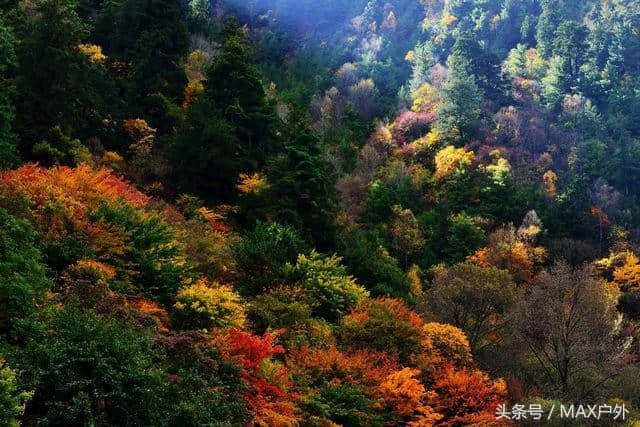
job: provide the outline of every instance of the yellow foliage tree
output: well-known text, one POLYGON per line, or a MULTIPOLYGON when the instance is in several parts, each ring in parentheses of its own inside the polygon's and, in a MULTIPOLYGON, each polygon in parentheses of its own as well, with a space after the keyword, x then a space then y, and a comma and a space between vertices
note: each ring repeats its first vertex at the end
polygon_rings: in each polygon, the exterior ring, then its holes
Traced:
POLYGON ((456 148, 453 146, 448 146, 436 153, 435 160, 436 165, 435 178, 438 179, 442 179, 452 174, 460 169, 470 165, 476 157, 472 151, 468 152, 463 148, 456 148))
POLYGON ((210 285, 203 279, 180 290, 177 295, 177 301, 174 306, 176 317, 181 326, 188 328, 198 328, 207 329, 211 328, 242 327, 245 322, 245 314, 241 299, 229 286, 214 283, 210 285))
POLYGON ((254 194, 259 193, 269 187, 266 177, 258 173, 250 175, 243 173, 241 173, 239 177, 239 184, 235 187, 243 194, 254 194))
POLYGON ((442 16, 441 21, 442 26, 447 27, 448 27, 455 23, 458 19, 457 17, 448 12, 444 12, 442 16))
POLYGON ((454 361, 460 363, 466 363, 472 361, 472 357, 469 342, 464 332, 460 329, 452 325, 434 322, 431 322, 424 325, 423 329, 424 337, 422 344, 428 351, 437 352, 439 356, 448 361, 454 361))
POLYGON ((640 259, 633 253, 628 250, 625 254, 625 260, 624 265, 616 267, 613 272, 613 283, 625 292, 636 292, 640 291, 640 259))
POLYGON ((425 83, 412 93, 414 101, 411 109, 416 112, 432 113, 436 114, 440 100, 438 90, 428 83, 425 83))
POLYGON ((548 198, 552 198, 556 196, 557 190, 556 186, 557 182, 557 176, 552 170, 548 170, 543 176, 543 180, 545 188, 545 193, 548 198))
POLYGON ((86 56, 92 63, 100 63, 105 61, 107 57, 103 54, 101 46, 92 44, 78 44, 78 48, 82 54, 86 56))

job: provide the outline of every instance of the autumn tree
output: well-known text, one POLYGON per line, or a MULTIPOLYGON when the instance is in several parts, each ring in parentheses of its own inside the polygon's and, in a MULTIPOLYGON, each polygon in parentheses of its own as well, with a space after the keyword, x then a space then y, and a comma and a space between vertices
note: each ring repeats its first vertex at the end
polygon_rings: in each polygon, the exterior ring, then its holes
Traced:
MULTIPOLYGON (((508 271, 517 283, 531 283, 535 273, 534 268, 546 258, 546 252, 544 248, 535 246, 532 241, 526 238, 525 234, 519 234, 513 225, 504 226, 497 230, 488 237, 486 246, 478 250, 468 259, 479 266, 484 267, 494 266, 500 269, 508 271)), ((540 232, 539 229, 536 234, 540 232)))
POLYGON ((462 263, 448 268, 443 266, 436 267, 433 283, 424 295, 423 306, 427 316, 431 316, 441 322, 449 323, 463 330, 467 335, 472 352, 475 354, 485 346, 490 344, 497 334, 506 324, 509 319, 508 315, 515 301, 517 293, 515 285, 508 272, 492 267, 479 267, 470 263, 462 263))
POLYGON ((488 424, 495 423, 495 411, 498 405, 506 401, 507 391, 505 382, 501 379, 493 380, 483 371, 467 369, 456 370, 451 367, 447 367, 436 373, 433 389, 437 396, 433 405, 434 410, 443 415, 443 422, 446 423, 466 425, 471 424, 488 424))
POLYGON ((274 342, 278 333, 266 333, 262 336, 256 336, 238 329, 232 329, 226 333, 222 346, 223 351, 239 364, 242 371, 242 378, 246 386, 245 397, 247 399, 252 418, 252 423, 258 425, 291 425, 297 422, 295 401, 297 400, 295 395, 289 391, 289 375, 287 369, 279 362, 273 358, 284 353, 284 348, 274 342))
POLYGON ((392 209, 393 216, 388 226, 388 230, 391 240, 391 244, 394 252, 400 256, 403 261, 404 266, 407 267, 409 259, 425 247, 425 240, 422 235, 417 221, 411 210, 405 209, 396 204, 392 209))
POLYGON ((240 297, 230 287, 216 283, 209 284, 204 279, 185 287, 178 291, 174 308, 178 324, 185 329, 204 329, 234 327, 242 327, 245 322, 245 316, 240 297))
POLYGON ((435 157, 435 162, 436 168, 434 177, 438 179, 443 179, 459 171, 463 170, 471 165, 475 157, 473 151, 469 152, 463 148, 456 148, 450 145, 444 148, 437 153, 435 157))
POLYGON ((530 359, 539 374, 539 383, 549 395, 567 399, 599 395, 604 385, 618 374, 628 347, 628 341, 620 336, 620 317, 616 310, 616 294, 595 276, 592 268, 588 266, 573 270, 561 261, 539 275, 534 286, 529 288, 514 312, 514 329, 517 341, 525 353, 531 355, 530 359), (585 378, 585 371, 590 374, 585 378))
POLYGON ((423 334, 422 330, 424 323, 418 314, 407 307, 401 300, 388 298, 379 298, 374 300, 363 300, 352 313, 342 318, 339 336, 342 343, 357 348, 366 348, 379 351, 398 356, 400 360, 406 362, 411 356, 421 352, 423 334))

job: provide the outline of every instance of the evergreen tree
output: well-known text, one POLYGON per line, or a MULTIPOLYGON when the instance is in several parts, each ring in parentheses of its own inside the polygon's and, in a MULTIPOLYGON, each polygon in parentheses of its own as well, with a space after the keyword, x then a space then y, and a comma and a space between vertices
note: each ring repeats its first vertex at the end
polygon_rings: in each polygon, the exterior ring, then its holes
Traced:
POLYGON ((465 35, 458 39, 448 60, 447 64, 451 72, 451 76, 442 88, 442 100, 437 116, 438 128, 446 137, 463 141, 474 136, 479 126, 482 112, 481 107, 484 97, 484 93, 479 84, 475 71, 483 62, 474 63, 472 58, 477 58, 478 53, 476 49, 477 45, 469 40, 469 36, 465 35))
POLYGON ((18 162, 18 157, 16 148, 17 142, 17 138, 13 131, 13 123, 15 116, 15 109, 12 102, 15 90, 12 80, 12 75, 15 71, 17 65, 14 47, 14 40, 13 36, 5 24, 2 12, 0 10, 0 169, 15 166, 18 162))
POLYGON ((236 21, 225 24, 222 34, 223 40, 219 54, 207 70, 204 92, 194 104, 189 107, 185 124, 171 145, 168 153, 174 164, 174 185, 177 190, 197 194, 210 201, 232 200, 239 173, 253 171, 263 164, 266 154, 272 149, 273 131, 277 121, 272 108, 267 102, 259 73, 252 56, 252 50, 236 21))
POLYGON ((94 37, 110 57, 130 67, 129 71, 134 75, 125 82, 125 89, 129 99, 136 106, 145 105, 149 107, 149 95, 159 93, 174 102, 180 101, 187 80, 181 65, 183 57, 187 54, 189 45, 189 35, 186 28, 182 2, 178 0, 109 0, 102 9, 97 19, 94 37))
POLYGON ((95 132, 92 128, 95 122, 89 119, 98 108, 100 95, 92 81, 93 71, 88 60, 78 48, 87 34, 87 29, 75 10, 76 0, 44 0, 36 4, 37 14, 26 22, 19 35, 22 39, 18 49, 19 73, 16 84, 17 88, 17 113, 16 128, 21 138, 23 154, 32 157, 34 145, 48 139, 52 145, 45 151, 58 150, 53 141, 59 140, 56 135, 51 135, 51 131, 56 128, 66 137, 95 132))
POLYGON ((542 80, 542 95, 547 107, 552 108, 559 106, 568 90, 565 72, 566 67, 566 59, 561 57, 552 57, 550 61, 550 66, 545 77, 542 80))
POLYGON ((552 52, 552 47, 555 32, 560 20, 559 12, 560 4, 560 0, 541 0, 542 12, 539 17, 536 29, 536 36, 537 48, 540 54, 545 58, 550 56, 552 52))
POLYGON ((566 77, 575 82, 579 77, 579 72, 580 68, 585 61, 585 55, 587 51, 586 41, 587 33, 587 28, 572 21, 566 21, 561 23, 556 31, 553 43, 553 55, 564 58, 565 71, 566 77))
POLYGON ((331 243, 334 231, 335 206, 334 181, 331 175, 330 164, 323 159, 318 137, 314 134, 301 111, 295 110, 285 127, 283 138, 283 152, 269 159, 267 166, 267 175, 269 183, 268 204, 274 218, 279 222, 293 225, 313 240, 317 247, 323 250, 331 243))
POLYGON ((243 145, 242 150, 259 162, 270 149, 269 144, 272 134, 271 128, 275 121, 273 110, 266 100, 260 72, 255 62, 253 50, 237 21, 231 19, 224 27, 221 34, 223 41, 220 48, 220 52, 206 72, 205 92, 204 97, 212 102, 220 109, 226 120, 233 124, 238 139, 243 145))

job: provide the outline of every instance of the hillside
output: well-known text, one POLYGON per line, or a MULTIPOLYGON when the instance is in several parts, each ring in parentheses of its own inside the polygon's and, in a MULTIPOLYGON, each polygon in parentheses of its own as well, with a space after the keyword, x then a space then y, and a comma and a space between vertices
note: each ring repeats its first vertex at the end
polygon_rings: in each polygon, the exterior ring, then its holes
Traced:
POLYGON ((640 3, 632 0, 0 0, 0 418, 2 425, 281 426, 334 426, 585 425, 587 414, 560 419, 559 409, 572 404, 608 407, 596 425, 635 425, 640 422, 640 174, 640 3))

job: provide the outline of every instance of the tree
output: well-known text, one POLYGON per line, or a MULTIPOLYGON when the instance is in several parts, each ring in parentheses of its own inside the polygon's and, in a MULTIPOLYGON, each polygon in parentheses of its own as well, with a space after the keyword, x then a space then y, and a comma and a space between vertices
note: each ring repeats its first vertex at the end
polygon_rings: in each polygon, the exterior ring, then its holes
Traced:
POLYGON ((50 319, 24 322, 20 332, 25 341, 25 346, 14 348, 8 359, 23 373, 21 381, 28 389, 37 390, 25 417, 36 417, 51 424, 81 424, 88 423, 143 424, 159 422, 164 411, 161 401, 163 378, 162 372, 153 366, 154 351, 151 339, 129 325, 113 320, 103 320, 94 313, 83 313, 75 306, 53 311, 50 319))
POLYGON ((258 296, 252 300, 247 308, 247 316, 253 331, 260 334, 270 330, 282 330, 280 341, 286 349, 292 349, 304 346, 315 347, 334 342, 331 326, 327 321, 313 316, 312 307, 313 303, 308 292, 298 286, 291 286, 283 285, 258 296))
POLYGON ((473 66, 472 59, 461 49, 465 44, 462 37, 457 40, 452 53, 448 58, 447 65, 452 73, 442 87, 441 102, 437 115, 437 127, 443 135, 458 141, 474 137, 479 127, 482 112, 481 108, 485 94, 479 85, 477 71, 473 66))
POLYGON ((388 226, 388 230, 391 240, 391 244, 394 252, 400 256, 403 261, 404 266, 408 268, 409 259, 423 249, 425 245, 425 239, 421 234, 418 222, 410 209, 403 209, 400 205, 396 205, 392 208, 393 216, 388 226))
POLYGON ((42 261, 42 256, 36 242, 36 233, 32 226, 26 221, 16 219, 5 210, 0 207, 0 328, 3 330, 17 318, 30 314, 43 299, 45 291, 49 288, 50 283, 45 274, 46 268, 42 261))
POLYGON ((186 262, 182 244, 177 241, 175 231, 167 224, 162 216, 155 214, 147 214, 126 203, 100 204, 88 215, 91 223, 105 226, 121 236, 128 248, 124 253, 117 253, 110 260, 118 269, 119 277, 118 290, 124 293, 144 292, 147 297, 167 305, 171 304, 175 295, 183 283, 187 282, 191 279, 190 267, 186 262))
POLYGON ((468 369, 456 370, 449 366, 436 373, 433 390, 437 395, 433 406, 436 411, 444 416, 444 420, 453 425, 491 424, 496 422, 495 411, 498 405, 505 402, 507 395, 506 385, 503 379, 491 380, 487 374, 481 371, 468 369))
POLYGON ((408 294, 410 290, 408 278, 398 264, 397 260, 390 256, 380 240, 375 236, 356 229, 347 231, 340 239, 339 243, 345 263, 358 280, 362 284, 375 296, 383 296, 402 297, 408 294))
POLYGON ((107 89, 96 82, 103 77, 97 70, 100 66, 92 64, 78 47, 88 35, 87 28, 75 11, 76 0, 47 0, 37 3, 35 16, 29 20, 18 35, 21 39, 17 53, 20 67, 16 83, 17 91, 16 108, 17 112, 16 129, 21 139, 21 150, 24 156, 34 157, 33 149, 42 154, 40 160, 55 162, 60 159, 65 163, 74 163, 77 153, 71 152, 78 149, 79 143, 70 143, 77 137, 97 134, 95 128, 100 128, 97 112, 103 108, 101 89, 107 89))
POLYGON ((410 309, 401 300, 389 298, 379 298, 374 300, 364 300, 348 315, 341 319, 339 336, 341 343, 356 348, 376 350, 398 357, 401 363, 407 363, 414 356, 422 351, 423 329, 424 323, 418 314, 410 309))
POLYGON ((284 348, 276 344, 277 333, 265 333, 262 337, 253 335, 238 329, 231 329, 226 334, 223 348, 230 358, 236 360, 242 371, 242 378, 246 388, 245 394, 252 416, 251 425, 293 425, 298 420, 295 414, 296 406, 295 407, 296 396, 288 391, 289 381, 288 372, 282 364, 272 358, 284 353, 284 348))
POLYGON ((587 48, 586 44, 587 30, 584 25, 580 25, 572 21, 565 21, 560 24, 556 30, 552 48, 553 55, 564 58, 565 72, 566 78, 573 82, 578 80, 580 67, 584 64, 587 48))
POLYGON ((223 113, 224 118, 236 127, 235 132, 244 152, 251 154, 252 161, 259 161, 261 157, 274 149, 270 146, 274 121, 274 114, 271 107, 267 102, 262 84, 262 77, 258 68, 255 63, 253 51, 242 29, 235 20, 230 20, 225 25, 221 33, 222 43, 220 47, 220 53, 212 62, 206 72, 205 91, 204 96, 212 101, 223 113))
POLYGON ((369 296, 368 292, 355 282, 353 277, 348 275, 346 269, 341 263, 342 259, 336 255, 329 257, 323 256, 314 251, 309 256, 299 255, 296 264, 288 268, 290 275, 294 278, 300 277, 301 287, 309 293, 311 306, 315 315, 332 321, 336 321, 369 296))
POLYGON ((283 151, 267 159, 266 173, 269 185, 265 192, 267 215, 277 221, 294 226, 320 249, 328 248, 333 240, 335 212, 336 208, 334 185, 331 166, 323 157, 319 139, 310 128, 302 112, 295 110, 291 115, 282 136, 283 151))
POLYGON ((617 297, 606 285, 595 276, 592 267, 586 266, 575 270, 560 261, 538 276, 535 285, 529 288, 516 308, 513 319, 517 342, 529 357, 540 376, 539 381, 548 395, 564 399, 582 399, 600 394, 602 386, 619 372, 628 346, 626 340, 620 337, 620 317, 616 310, 617 297))
POLYGON ((125 81, 125 89, 130 103, 136 107, 149 106, 147 97, 158 92, 177 104, 181 99, 183 90, 187 82, 181 63, 188 51, 189 37, 185 24, 183 6, 179 0, 109 0, 99 12, 93 35, 97 42, 104 48, 108 55, 130 68, 133 75, 125 81))
POLYGON ((538 22, 536 30, 536 36, 537 48, 543 57, 547 58, 551 55, 552 49, 552 45, 556 28, 557 28, 560 20, 560 0, 543 0, 541 3, 542 11, 538 19, 538 22))
POLYGON ((546 75, 541 81, 542 87, 542 95, 547 107, 554 109, 560 105, 565 95, 570 89, 567 85, 567 77, 565 73, 567 59, 556 56, 552 56, 549 62, 549 68, 546 75))
POLYGON ((25 411, 25 404, 33 397, 33 392, 19 391, 16 372, 12 369, 2 360, 0 363, 0 422, 10 427, 19 426, 18 418, 22 417, 25 411))
POLYGON ((0 10, 0 169, 2 169, 14 166, 18 163, 17 142, 18 142, 13 130, 13 124, 15 116, 15 109, 12 100, 15 94, 15 88, 13 84, 12 77, 17 67, 17 60, 14 47, 15 40, 12 34, 6 26, 2 12, 0 10))
POLYGON ((232 248, 238 271, 237 286, 243 296, 255 296, 263 293, 270 289, 282 284, 286 279, 286 265, 295 263, 299 255, 308 253, 309 249, 304 241, 293 227, 285 226, 271 222, 258 222, 252 231, 248 231, 242 236, 242 240, 232 248))
POLYGON ((463 148, 456 148, 450 145, 444 148, 437 153, 435 157, 435 164, 436 168, 434 176, 437 179, 442 179, 460 170, 463 170, 474 162, 475 156, 473 151, 469 152, 463 148))
POLYGON ((242 327, 245 322, 244 308, 240 298, 229 286, 221 285, 216 283, 208 284, 204 279, 178 290, 174 307, 177 324, 184 329, 203 329, 237 327, 242 327))
MULTIPOLYGON (((534 276, 534 266, 544 260, 546 256, 546 252, 544 248, 532 246, 534 242, 529 239, 523 234, 519 235, 513 225, 508 225, 500 228, 493 233, 488 237, 486 246, 476 251, 473 255, 469 257, 469 260, 481 267, 487 267, 492 266, 509 272, 516 283, 531 283, 534 276)), ((540 232, 539 228, 536 233, 540 232)))
POLYGON ((232 20, 225 24, 220 36, 222 40, 220 51, 206 71, 204 91, 186 112, 186 119, 177 135, 168 147, 167 157, 172 159, 174 186, 176 190, 199 195, 207 201, 219 202, 233 200, 238 177, 241 172, 252 173, 264 164, 266 155, 275 151, 272 145, 277 120, 271 107, 266 100, 260 73, 253 57, 253 51, 236 21, 232 20))
POLYGON ((492 267, 482 268, 469 263, 462 263, 448 268, 440 266, 435 269, 435 274, 432 285, 425 294, 423 300, 423 306, 426 314, 434 317, 437 321, 449 323, 463 330, 468 338, 471 349, 474 354, 490 343, 489 339, 504 327, 508 319, 507 315, 511 309, 516 297, 516 288, 509 274, 505 271, 492 267))

